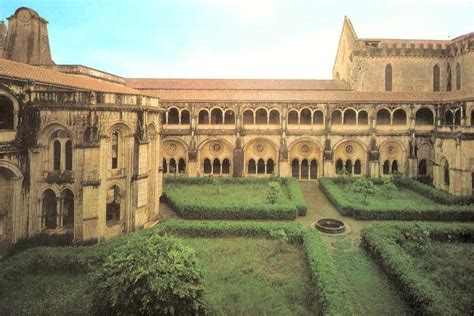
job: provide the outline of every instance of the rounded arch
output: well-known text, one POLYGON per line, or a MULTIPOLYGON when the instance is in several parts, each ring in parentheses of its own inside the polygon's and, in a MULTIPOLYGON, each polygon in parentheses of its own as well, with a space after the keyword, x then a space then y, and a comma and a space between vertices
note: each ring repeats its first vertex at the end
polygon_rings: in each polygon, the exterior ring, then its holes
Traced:
POLYGON ((191 119, 190 118, 190 111, 187 109, 182 109, 180 113, 180 123, 183 124, 190 124, 191 119))
POLYGON ((342 122, 343 117, 342 112, 340 109, 334 109, 331 114, 331 118, 332 124, 338 125, 336 124, 342 124, 343 120, 342 122))
POLYGON ((210 113, 210 124, 223 124, 224 122, 224 118, 222 109, 217 107, 213 107, 210 113))
POLYGON ((7 116, 6 121, 4 117, 0 123, 0 130, 4 129, 8 130, 17 128, 18 121, 19 103, 15 97, 10 93, 6 91, 10 89, 6 89, 3 85, 0 85, 0 112, 5 116, 7 116))
POLYGON ((357 113, 357 121, 358 125, 368 125, 368 112, 365 110, 359 110, 357 113))
POLYGON ((393 111, 392 125, 406 125, 407 123, 407 116, 406 111, 401 108, 398 108, 393 111))
POLYGON ((23 179, 23 175, 18 166, 11 162, 11 161, 0 159, 0 169, 4 169, 8 171, 9 172, 11 177, 15 179, 23 179))
POLYGON ((438 64, 436 64, 433 68, 433 91, 436 92, 440 91, 440 68, 438 64))
POLYGON ((391 125, 391 114, 389 109, 385 108, 381 108, 377 111, 376 116, 376 124, 379 125, 391 125))
POLYGON ((384 163, 383 173, 386 174, 400 173, 404 173, 404 169, 406 156, 406 150, 404 144, 398 139, 391 138, 384 141, 380 144, 379 151, 380 155, 379 160, 384 163))
POLYGON ((44 146, 48 147, 51 140, 52 139, 54 134, 59 131, 63 131, 66 132, 66 137, 70 139, 72 142, 73 147, 76 143, 76 141, 72 133, 69 128, 65 125, 59 122, 54 122, 50 124, 49 124, 43 128, 41 130, 38 135, 38 143, 40 146, 44 146))
POLYGON ((434 114, 432 110, 430 108, 426 107, 422 107, 416 111, 415 118, 415 124, 418 125, 434 125, 434 114))
POLYGON ((293 141, 288 145, 288 149, 291 154, 292 149, 293 150, 300 144, 305 143, 309 143, 313 146, 315 150, 321 153, 323 152, 323 148, 321 144, 314 140, 308 137, 302 137, 304 138, 299 138, 293 141))
POLYGON ((343 166, 351 168, 351 173, 354 173, 353 163, 359 160, 360 166, 360 175, 366 175, 366 168, 368 153, 367 147, 364 143, 357 139, 344 139, 337 142, 334 146, 334 156, 335 168, 336 172, 340 172, 340 170, 343 166))
POLYGON ((356 123, 356 112, 354 109, 350 108, 347 109, 343 111, 343 124, 355 125, 356 123))
POLYGON ((236 118, 234 110, 230 109, 226 109, 224 112, 224 124, 226 124, 230 125, 235 124, 235 120, 236 118))
POLYGON ((254 111, 251 109, 247 109, 243 111, 243 124, 254 124, 255 122, 254 115, 254 111))
POLYGON ((288 124, 298 124, 299 122, 298 115, 299 117, 298 111, 293 109, 289 111, 287 115, 288 117, 288 124))
POLYGON ((178 108, 174 107, 169 107, 167 113, 167 124, 179 124, 180 120, 180 113, 178 108))
POLYGON ((305 107, 300 110, 300 124, 304 124, 307 125, 312 123, 312 113, 310 109, 305 107))
POLYGON ((280 113, 278 109, 270 109, 269 112, 269 124, 280 124, 280 113))
POLYGON ((313 112, 313 124, 319 125, 323 125, 324 123, 324 112, 318 109, 313 112))
POLYGON ((208 110, 206 109, 201 109, 198 113, 198 124, 209 124, 210 120, 210 115, 208 110))
POLYGON ((257 108, 255 112, 255 123, 258 124, 267 124, 268 122, 268 112, 266 108, 257 108))
POLYGON ((133 133, 132 129, 127 123, 123 121, 120 121, 113 124, 107 128, 107 135, 113 135, 111 134, 115 131, 119 131, 121 134, 121 136, 125 137, 133 135, 133 133))

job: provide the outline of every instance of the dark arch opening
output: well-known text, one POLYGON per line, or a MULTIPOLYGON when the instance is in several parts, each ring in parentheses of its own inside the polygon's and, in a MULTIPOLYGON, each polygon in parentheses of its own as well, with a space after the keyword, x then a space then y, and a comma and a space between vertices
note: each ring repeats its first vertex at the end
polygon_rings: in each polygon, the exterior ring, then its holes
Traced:
POLYGON ((211 112, 211 124, 223 124, 223 114, 222 110, 218 108, 213 108, 211 112))
POLYGON ((202 110, 199 112, 198 119, 198 123, 201 124, 209 124, 209 114, 207 110, 202 110))
POLYGON ((204 167, 203 165, 204 173, 205 174, 211 174, 212 170, 212 168, 210 160, 207 157, 204 161, 204 167))
POLYGON ((267 110, 265 109, 258 109, 256 112, 256 124, 267 124, 268 120, 267 114, 267 110))
POLYGON ((460 90, 461 88, 461 67, 459 63, 457 63, 456 68, 456 90, 460 90))
POLYGON ((178 173, 181 174, 185 173, 186 171, 186 163, 184 159, 182 158, 180 158, 178 164, 178 173))
POLYGON ((420 108, 416 113, 416 125, 432 125, 434 124, 434 120, 433 113, 429 108, 420 108))
POLYGON ((382 108, 384 109, 380 109, 377 113, 377 117, 376 119, 377 125, 389 125, 391 124, 390 111, 389 113, 388 109, 382 108))
POLYGON ((361 174, 361 162, 358 158, 355 162, 354 167, 354 174, 359 175, 361 174))
POLYGON ((288 113, 288 124, 298 124, 298 112, 294 110, 293 110, 288 113))
POLYGON ((398 172, 398 161, 396 160, 395 159, 392 163, 392 174, 397 174, 398 172))
POLYGON ((269 174, 273 174, 274 170, 274 161, 272 159, 268 159, 267 162, 267 168, 266 173, 269 174))
POLYGON ((352 109, 348 109, 344 111, 344 124, 353 125, 357 124, 356 123, 356 112, 352 109))
POLYGON ((318 110, 313 113, 313 124, 323 125, 324 124, 323 113, 323 112, 318 110))
POLYGON ((308 161, 307 159, 303 159, 301 163, 301 178, 306 180, 307 179, 309 178, 309 166, 308 161))
POLYGON ((343 163, 341 159, 338 159, 336 162, 336 173, 338 174, 342 174, 343 169, 344 167, 343 168, 343 163))
POLYGON ((280 112, 279 114, 278 110, 271 110, 270 112, 269 119, 269 123, 272 124, 280 124, 280 112))
POLYGON ((250 110, 245 110, 243 114, 243 123, 246 124, 254 124, 254 115, 252 111, 250 110))
POLYGON ((176 166, 176 160, 173 158, 171 158, 169 164, 169 172, 173 174, 175 174, 177 169, 176 166))
POLYGON ((454 125, 459 126, 461 125, 461 111, 462 111, 461 109, 457 109, 455 112, 454 119, 454 125))
POLYGON ((346 168, 348 174, 352 174, 352 163, 351 159, 348 159, 345 164, 345 168, 346 168))
POLYGON ((390 162, 387 160, 385 160, 383 166, 383 174, 388 175, 386 174, 390 174, 390 162))
POLYGON ((43 195, 42 205, 44 220, 44 224, 47 229, 53 229, 57 228, 57 203, 56 194, 50 189, 48 189, 43 192, 43 195))
POLYGON ((447 91, 451 91, 452 89, 452 73, 450 64, 448 62, 447 69, 447 84, 446 89, 447 91))
POLYGON ((300 124, 311 124, 312 121, 311 112, 309 109, 305 108, 301 110, 300 115, 300 124))
POLYGON ((251 174, 255 174, 256 172, 256 163, 254 159, 250 159, 248 163, 248 173, 251 174))
POLYGON ((402 109, 397 109, 393 114, 393 125, 406 125, 407 121, 407 117, 406 112, 402 109))
POLYGON ((310 179, 315 180, 313 179, 317 179, 318 167, 317 161, 316 159, 312 159, 310 165, 310 179))
POLYGON ((163 164, 162 162, 163 166, 162 164, 163 168, 163 173, 166 174, 167 174, 168 170, 167 162, 166 159, 163 159, 163 164))
POLYGON ((358 114, 358 124, 361 125, 368 125, 368 113, 364 110, 360 110, 358 114))
POLYGON ((73 157, 72 146, 72 142, 69 140, 68 140, 65 145, 65 170, 71 171, 72 169, 73 157))
POLYGON ((299 161, 297 159, 293 159, 292 162, 292 177, 295 178, 299 179, 300 175, 299 166, 299 161))
POLYGON ((107 195, 106 214, 106 222, 118 222, 120 219, 121 196, 121 194, 120 190, 118 186, 114 185, 108 191, 107 195))
POLYGON ((443 167, 444 170, 443 175, 445 185, 449 185, 450 183, 449 166, 448 162, 446 160, 443 167))
POLYGON ((454 118, 453 114, 451 110, 446 110, 445 113, 444 117, 445 119, 445 125, 450 126, 454 125, 454 118))
POLYGON ((72 192, 68 189, 67 189, 62 193, 63 201, 63 209, 62 213, 63 219, 63 226, 64 226, 68 229, 72 229, 74 226, 74 196, 72 192))
POLYGON ((190 113, 187 109, 181 111, 181 124, 190 124, 190 113))
POLYGON ((230 163, 228 159, 224 159, 222 163, 222 174, 229 174, 230 172, 230 163))
POLYGON ((265 174, 265 161, 263 159, 259 159, 257 165, 257 173, 260 174, 265 174))
POLYGON ((0 98, 0 130, 5 129, 14 129, 14 108, 13 103, 8 97, 1 95, 0 98))
POLYGON ((234 111, 230 110, 227 110, 224 115, 224 123, 230 125, 235 124, 235 115, 234 111))
POLYGON ((418 173, 420 176, 424 176, 427 175, 427 164, 425 159, 421 159, 418 166, 418 173))
POLYGON ((213 168, 212 173, 215 174, 220 174, 221 172, 221 164, 219 159, 217 158, 216 157, 213 161, 213 168))
POLYGON ((439 65, 435 65, 433 68, 433 91, 436 92, 440 91, 440 69, 439 65))
POLYGON ((179 113, 177 109, 175 108, 171 108, 168 113, 168 124, 179 124, 179 113))
POLYGON ((338 110, 334 110, 331 116, 332 124, 342 124, 342 112, 338 110))
POLYGON ((112 169, 116 169, 118 168, 119 160, 119 135, 118 131, 114 131, 112 134, 111 145, 112 156, 111 157, 111 165, 112 169))
POLYGON ((385 91, 392 91, 392 67, 389 63, 385 68, 385 91))
POLYGON ((55 171, 59 171, 60 170, 61 158, 61 144, 60 144, 59 140, 55 140, 53 144, 53 168, 55 171))

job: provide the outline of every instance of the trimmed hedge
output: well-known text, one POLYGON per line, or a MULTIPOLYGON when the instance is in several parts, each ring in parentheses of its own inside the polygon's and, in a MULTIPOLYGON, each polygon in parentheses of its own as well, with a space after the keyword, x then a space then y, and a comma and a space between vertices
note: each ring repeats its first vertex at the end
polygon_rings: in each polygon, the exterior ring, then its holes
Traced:
MULTIPOLYGON (((361 230, 362 240, 362 245, 381 266, 384 270, 396 283, 405 297, 407 301, 417 312, 417 314, 430 315, 455 315, 457 310, 455 306, 446 298, 434 282, 421 275, 411 262, 410 257, 402 248, 399 243, 402 235, 415 227, 415 223, 394 223, 396 224, 377 223, 370 227, 365 228, 361 230)), ((431 239, 444 241, 445 240, 453 240, 472 241, 474 234, 474 225, 470 224, 453 224, 417 223, 418 226, 425 230, 429 231, 431 239)))
MULTIPOLYGON (((389 202, 382 207, 378 206, 364 205, 349 199, 346 193, 340 189, 334 179, 330 178, 322 178, 320 181, 320 187, 341 215, 351 216, 356 219, 367 220, 457 220, 465 220, 467 221, 474 220, 474 205, 427 205, 422 208, 415 206, 411 208, 400 209, 392 208, 389 202)), ((378 184, 379 178, 373 182, 378 184)))
POLYGON ((206 177, 167 177, 165 180, 165 194, 169 205, 182 217, 188 219, 257 219, 290 220, 294 219, 299 215, 306 215, 307 211, 307 206, 298 184, 294 179, 288 178, 255 178, 228 178, 224 177, 220 178, 206 177), (212 204, 201 201, 195 197, 186 195, 179 189, 179 185, 187 185, 210 184, 214 183, 218 178, 219 184, 266 184, 270 181, 278 181, 287 187, 289 192, 290 200, 286 202, 274 204, 265 203, 261 203, 242 205, 242 201, 216 201, 212 204))

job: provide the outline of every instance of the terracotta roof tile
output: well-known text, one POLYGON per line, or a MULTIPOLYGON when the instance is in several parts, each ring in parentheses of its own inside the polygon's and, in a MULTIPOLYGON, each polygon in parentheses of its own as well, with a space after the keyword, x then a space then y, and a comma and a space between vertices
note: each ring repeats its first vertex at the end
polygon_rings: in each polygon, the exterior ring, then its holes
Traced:
POLYGON ((102 92, 118 93, 125 94, 144 94, 141 92, 122 85, 99 80, 81 75, 68 74, 52 70, 4 59, 0 59, 0 76, 19 79, 28 80, 65 87, 102 92))
POLYGON ((339 80, 292 80, 270 79, 178 79, 128 78, 125 85, 135 89, 158 90, 165 90, 169 89, 174 90, 349 90, 349 87, 345 81, 339 80))

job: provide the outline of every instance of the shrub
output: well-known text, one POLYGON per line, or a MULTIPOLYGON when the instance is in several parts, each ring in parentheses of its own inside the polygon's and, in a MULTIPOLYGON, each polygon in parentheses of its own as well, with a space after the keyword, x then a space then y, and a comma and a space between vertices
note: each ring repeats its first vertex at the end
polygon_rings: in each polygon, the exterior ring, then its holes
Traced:
POLYGON ((361 193, 364 197, 364 204, 367 204, 367 198, 369 195, 373 195, 377 193, 378 189, 370 179, 363 177, 361 177, 352 183, 351 188, 352 191, 357 193, 361 193))
POLYGON ((391 199, 391 193, 397 190, 398 189, 397 187, 390 178, 383 178, 383 181, 382 190, 387 199, 391 199))
POLYGON ((404 244, 409 251, 411 255, 416 256, 422 255, 431 249, 431 243, 430 234, 428 230, 423 228, 416 222, 413 226, 406 230, 402 233, 400 242, 404 244))
POLYGON ((295 204, 298 211, 298 215, 301 216, 305 216, 307 213, 307 205, 300 187, 298 183, 295 179, 291 178, 282 178, 283 184, 284 182, 287 186, 289 193, 291 202, 295 204))
POLYGON ((15 243, 10 245, 7 250, 7 256, 11 256, 30 248, 39 247, 46 247, 44 246, 53 247, 60 247, 69 246, 73 245, 73 234, 70 233, 66 234, 46 234, 42 233, 32 237, 21 239, 15 243))
POLYGON ((203 305, 202 301, 203 289, 203 273, 192 249, 183 245, 175 238, 155 235, 150 237, 134 236, 110 255, 98 273, 94 289, 94 300, 93 305, 97 314, 132 315, 179 315, 190 314, 202 311, 203 305))
POLYGON ((282 193, 280 185, 280 183, 276 182, 269 182, 266 194, 267 194, 267 200, 270 204, 274 204, 278 202, 282 197, 282 193))

